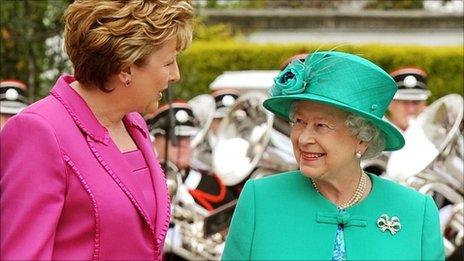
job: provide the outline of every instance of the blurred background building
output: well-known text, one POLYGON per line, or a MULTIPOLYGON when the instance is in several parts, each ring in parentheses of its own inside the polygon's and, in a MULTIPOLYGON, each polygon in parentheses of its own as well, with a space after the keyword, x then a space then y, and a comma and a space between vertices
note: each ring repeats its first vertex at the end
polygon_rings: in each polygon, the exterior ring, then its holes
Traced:
POLYGON ((316 0, 308 0, 286 1, 279 0, 267 1, 237 1, 197 1, 202 7, 199 11, 200 15, 204 16, 206 24, 228 23, 245 32, 245 39, 252 42, 263 43, 270 42, 274 43, 307 42, 355 44, 359 43, 415 44, 424 45, 454 45, 463 43, 463 0, 448 1, 434 0, 404 0, 334 0, 330 1, 316 0))

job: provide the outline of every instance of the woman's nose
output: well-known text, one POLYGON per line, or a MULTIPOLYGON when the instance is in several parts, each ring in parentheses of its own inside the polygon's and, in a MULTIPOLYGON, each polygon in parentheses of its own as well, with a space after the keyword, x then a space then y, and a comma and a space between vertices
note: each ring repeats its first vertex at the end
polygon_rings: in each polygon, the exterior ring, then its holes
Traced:
POLYGON ((313 131, 307 126, 301 133, 298 139, 300 144, 302 145, 311 144, 315 142, 315 135, 313 131))
POLYGON ((172 69, 170 70, 169 81, 170 83, 174 83, 179 81, 180 79, 180 73, 179 68, 177 62, 178 61, 175 61, 172 66, 172 69))

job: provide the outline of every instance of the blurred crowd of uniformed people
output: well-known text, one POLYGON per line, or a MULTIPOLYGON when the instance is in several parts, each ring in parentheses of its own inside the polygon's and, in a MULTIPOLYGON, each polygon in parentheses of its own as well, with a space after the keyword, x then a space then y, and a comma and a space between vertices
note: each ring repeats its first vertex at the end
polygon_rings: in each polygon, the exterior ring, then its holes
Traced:
MULTIPOLYGON (((228 115, 229 111, 240 97, 240 90, 231 88, 225 88, 214 91, 210 94, 215 103, 214 116, 208 130, 204 130, 207 134, 201 143, 207 143, 207 150, 202 151, 202 161, 194 157, 199 155, 192 152, 191 140, 204 128, 197 117, 188 101, 178 100, 160 106, 154 114, 144 116, 153 142, 153 147, 168 177, 168 181, 171 197, 174 197, 175 190, 180 185, 175 183, 181 181, 196 205, 207 213, 212 213, 220 207, 238 199, 241 189, 248 177, 235 186, 226 186, 218 175, 214 171, 211 165, 211 159, 221 122, 228 115), (173 172, 179 176, 179 181, 173 176, 173 184, 169 184, 169 175, 173 172)), ((416 66, 405 66, 391 71, 390 76, 397 82, 398 90, 390 106, 387 118, 402 131, 406 131, 411 121, 423 112, 427 105, 427 99, 432 95, 427 86, 427 74, 425 70, 416 66)), ((0 87, 0 127, 3 127, 6 121, 29 105, 26 84, 18 80, 1 80, 0 87)), ((303 59, 308 54, 297 54, 283 62, 280 69, 282 69, 294 59, 303 59)), ((459 250, 449 259, 462 258, 462 243, 459 250)))

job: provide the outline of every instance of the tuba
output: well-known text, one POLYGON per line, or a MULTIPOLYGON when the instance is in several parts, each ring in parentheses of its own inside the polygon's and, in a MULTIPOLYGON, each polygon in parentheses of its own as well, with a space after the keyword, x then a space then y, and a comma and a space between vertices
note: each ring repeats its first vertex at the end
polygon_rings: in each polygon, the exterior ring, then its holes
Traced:
POLYGON ((462 245, 464 236, 464 222, 463 195, 457 192, 447 185, 439 182, 433 182, 423 185, 418 191, 427 195, 433 196, 435 201, 441 206, 439 212, 441 229, 443 236, 445 255, 447 258, 454 253, 458 246, 462 245), (443 206, 443 202, 447 202, 447 204, 443 206))
POLYGON ((436 101, 424 110, 411 124, 404 134, 406 142, 405 147, 398 151, 392 152, 389 160, 387 166, 386 176, 390 178, 401 182, 416 189, 430 182, 440 182, 446 184, 463 195, 463 191, 464 177, 462 148, 463 140, 462 134, 463 108, 464 104, 462 96, 455 94, 450 94, 436 101))
POLYGON ((188 101, 196 118, 198 119, 201 130, 194 136, 191 142, 191 148, 193 149, 197 147, 201 144, 205 138, 206 134, 207 134, 213 120, 213 116, 215 111, 215 103, 214 99, 211 95, 207 94, 202 94, 195 97, 188 101))
POLYGON ((199 127, 201 130, 195 135, 191 141, 192 159, 191 164, 196 167, 200 169, 204 169, 211 170, 211 159, 212 147, 207 137, 210 132, 210 128, 214 118, 214 114, 216 110, 215 102, 213 97, 208 94, 203 94, 195 97, 188 101, 196 118, 198 119, 199 127))
POLYGON ((165 161, 164 164, 164 171, 169 194, 171 199, 173 199, 177 194, 178 185, 181 183, 181 175, 180 171, 175 164, 174 164, 170 161, 165 161))
POLYGON ((401 150, 392 152, 386 168, 386 177, 413 188, 422 193, 433 196, 440 211, 440 221, 445 243, 445 255, 449 257, 462 242, 464 237, 463 218, 464 173, 463 140, 462 132, 463 128, 463 110, 464 102, 462 96, 455 94, 450 94, 439 99, 426 108, 411 124, 404 134, 406 142, 405 147, 401 150))
POLYGON ((263 101, 268 97, 265 94, 257 92, 250 92, 241 96, 233 106, 226 117, 222 120, 220 125, 216 144, 213 150, 213 168, 227 186, 233 186, 238 184, 250 176, 257 177, 268 175, 278 172, 285 171, 298 168, 294 158, 291 143, 289 137, 281 132, 273 128, 275 121, 275 117, 262 106, 263 101))
POLYGON ((224 217, 230 217, 231 218, 235 201, 233 201, 222 209, 217 209, 211 213, 196 203, 187 186, 182 180, 183 173, 178 172, 171 176, 177 178, 175 194, 172 196, 171 209, 171 221, 166 238, 164 251, 166 260, 171 258, 175 260, 179 258, 189 260, 219 260, 225 243, 225 235, 223 227, 209 229, 205 229, 211 222, 215 225, 220 224, 225 224, 224 217), (219 220, 214 216, 219 216, 219 220))

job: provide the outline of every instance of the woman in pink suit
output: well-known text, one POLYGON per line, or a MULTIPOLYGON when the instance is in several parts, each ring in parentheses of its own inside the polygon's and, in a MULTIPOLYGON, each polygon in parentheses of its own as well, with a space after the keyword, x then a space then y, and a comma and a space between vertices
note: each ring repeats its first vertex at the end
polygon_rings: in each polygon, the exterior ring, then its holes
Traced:
POLYGON ((65 47, 75 71, 74 76, 63 76, 58 79, 49 96, 33 104, 8 121, 1 133, 1 259, 42 260, 46 259, 65 260, 160 260, 169 223, 170 207, 165 178, 151 146, 149 134, 144 120, 140 114, 153 113, 169 83, 176 82, 180 78, 175 56, 191 42, 191 20, 194 11, 189 0, 155 0, 151 1, 135 0, 77 0, 68 7, 65 16, 65 47))

